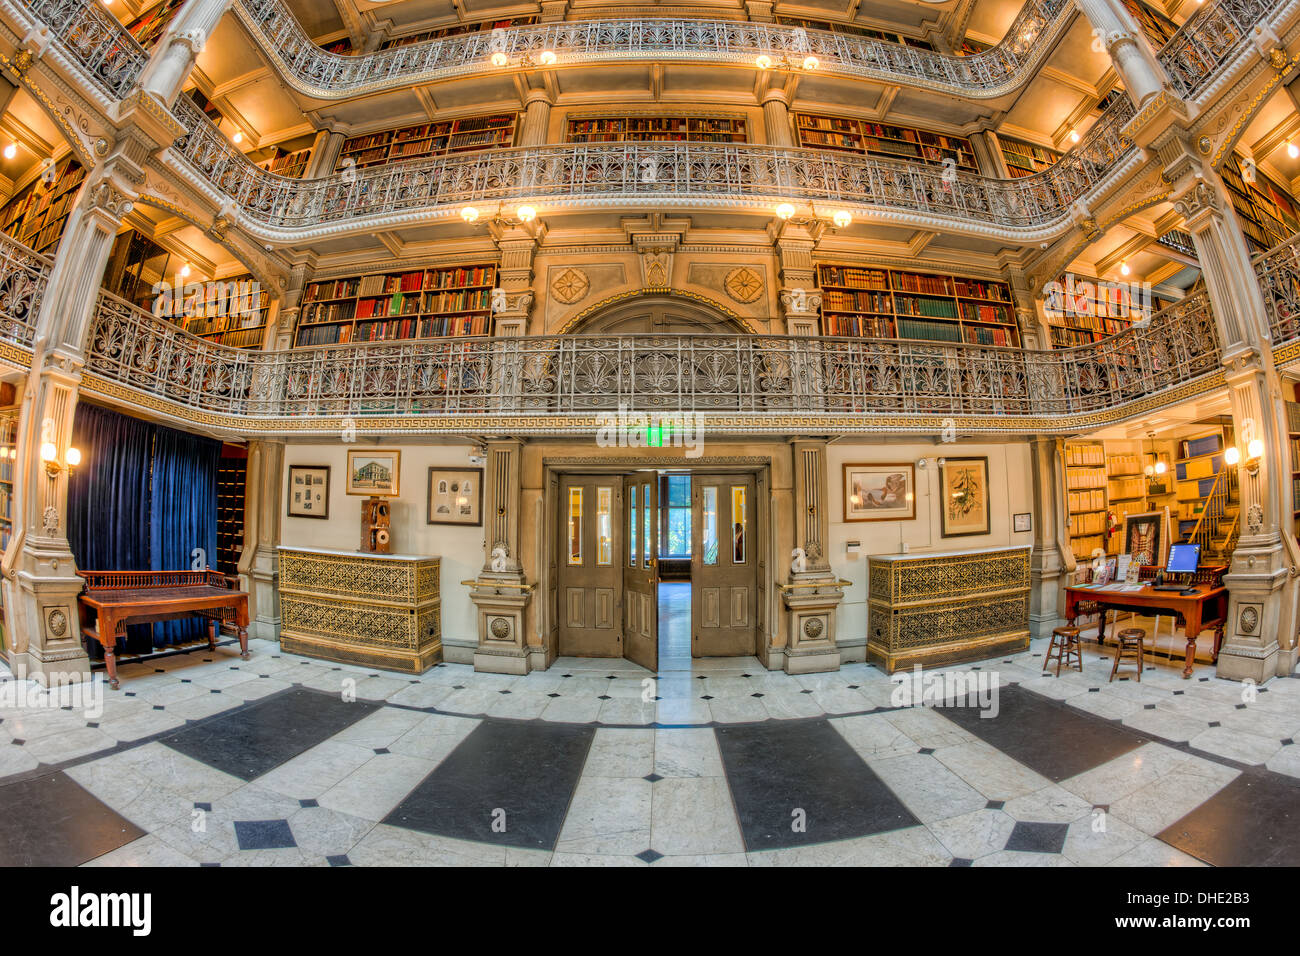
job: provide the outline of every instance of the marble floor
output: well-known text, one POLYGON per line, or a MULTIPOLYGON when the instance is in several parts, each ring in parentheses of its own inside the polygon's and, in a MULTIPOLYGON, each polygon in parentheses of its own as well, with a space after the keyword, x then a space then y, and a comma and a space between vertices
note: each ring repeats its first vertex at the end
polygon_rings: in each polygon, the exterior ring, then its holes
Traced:
POLYGON ((908 707, 898 685, 873 666, 849 663, 836 673, 795 677, 767 671, 754 658, 700 660, 664 652, 657 676, 623 660, 566 659, 523 677, 478 674, 466 665, 443 665, 413 678, 283 654, 272 642, 253 641, 247 663, 228 645, 124 665, 120 692, 98 684, 89 706, 3 675, 0 699, 0 863, 7 865, 690 865, 1167 866, 1300 864, 1300 746, 1300 680, 1284 677, 1256 690, 1216 678, 1206 665, 1184 682, 1180 667, 1155 661, 1141 676, 1109 682, 1110 655, 1088 647, 1082 671, 1043 672, 1044 640, 1023 654, 929 673, 984 680, 996 717, 960 693, 948 706, 908 707))

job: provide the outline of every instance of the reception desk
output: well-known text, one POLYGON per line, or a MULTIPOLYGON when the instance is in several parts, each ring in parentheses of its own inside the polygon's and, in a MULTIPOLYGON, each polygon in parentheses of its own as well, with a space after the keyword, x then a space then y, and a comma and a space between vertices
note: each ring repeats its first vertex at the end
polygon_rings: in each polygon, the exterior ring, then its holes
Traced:
POLYGON ((312 548, 280 546, 279 550, 280 644, 284 651, 323 659, 415 674, 422 673, 441 659, 440 594, 440 558, 427 556, 370 554, 312 548))
POLYGON ((867 658, 890 672, 917 664, 933 666, 981 659, 1027 649, 1029 640, 1030 548, 1026 546, 961 551, 873 556, 868 559, 868 625, 867 658))

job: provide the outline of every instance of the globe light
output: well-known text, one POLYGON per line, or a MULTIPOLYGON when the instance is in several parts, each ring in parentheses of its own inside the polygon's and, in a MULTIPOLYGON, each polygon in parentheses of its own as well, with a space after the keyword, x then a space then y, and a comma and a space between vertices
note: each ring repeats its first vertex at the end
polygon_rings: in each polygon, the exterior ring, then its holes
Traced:
POLYGON ((765 54, 760 54, 755 61, 757 68, 761 70, 768 70, 772 64, 771 58, 765 54))
POLYGON ((467 223, 474 223, 479 217, 479 212, 474 206, 467 206, 462 209, 460 214, 462 219, 467 223))
POLYGON ((789 219, 793 216, 795 209, 793 205, 789 203, 781 203, 776 207, 775 212, 777 217, 784 221, 789 219))
POLYGON ((66 456, 66 463, 70 468, 74 468, 80 465, 81 461, 81 453, 79 449, 74 446, 70 446, 67 451, 66 456))
POLYGON ((41 460, 45 462, 52 462, 56 460, 57 456, 57 449, 53 442, 44 442, 41 446, 41 460))
POLYGON ((1076 143, 1080 142, 1080 135, 1077 130, 1071 130, 1070 134, 1070 138, 1071 142, 1076 143))
POLYGON ((1263 457, 1265 448, 1262 439, 1256 438, 1250 441, 1247 450, 1249 459, 1255 460, 1263 457))
POLYGON ((1224 457, 1226 464, 1233 466, 1237 465, 1240 460, 1240 451, 1236 445, 1232 445, 1225 450, 1224 457))
POLYGON ((1288 143, 1286 148, 1288 156, 1293 159, 1300 157, 1300 146, 1297 146, 1294 142, 1288 143))
POLYGON ((516 212, 517 218, 526 223, 532 221, 536 216, 536 211, 534 207, 527 205, 520 205, 516 212))
POLYGON ((490 59, 492 65, 499 67, 505 66, 508 62, 508 58, 507 54, 501 51, 492 52, 490 59))
POLYGON ((17 144, 12 142, 4 148, 3 152, 4 158, 9 159, 15 158, 17 150, 17 144))
POLYGON ((837 210, 833 215, 832 220, 837 228, 845 228, 852 222, 852 215, 846 210, 837 210))
POLYGON ((232 139, 233 143, 238 144, 242 142, 243 136, 242 131, 237 131, 233 135, 232 139))
POLYGON ((1155 471, 1157 475, 1161 475, 1165 474, 1167 470, 1167 464, 1163 461, 1158 461, 1155 465, 1155 471))
POLYGON ((185 263, 179 271, 179 275, 183 278, 188 277, 191 273, 191 269, 189 265, 185 263))
POLYGON ((1122 262, 1120 266, 1120 271, 1122 275, 1127 276, 1131 273, 1131 269, 1126 262, 1122 262))
POLYGON ((817 57, 812 55, 807 55, 803 61, 802 66, 805 71, 815 71, 819 66, 819 61, 817 57))
POLYGON ((556 61, 556 54, 550 50, 545 50, 539 55, 539 60, 542 65, 553 65, 556 61))

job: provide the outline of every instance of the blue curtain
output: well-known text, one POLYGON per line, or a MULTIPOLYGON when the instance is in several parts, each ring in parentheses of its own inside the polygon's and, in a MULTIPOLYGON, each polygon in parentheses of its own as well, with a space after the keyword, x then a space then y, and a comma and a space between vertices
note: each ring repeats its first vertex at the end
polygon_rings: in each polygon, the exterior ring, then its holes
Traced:
MULTIPOLYGON (((153 504, 150 525, 150 570, 186 570, 192 567, 194 549, 202 549, 208 566, 215 567, 217 552, 217 476, 221 452, 221 442, 157 425, 155 432, 151 498, 153 504)), ((204 637, 206 625, 200 618, 181 619, 154 624, 154 642, 155 646, 199 640, 204 637)))
MULTIPOLYGON (((83 402, 76 407, 71 444, 82 451, 83 465, 70 477, 68 497, 68 537, 78 568, 93 570, 150 570, 150 506, 151 466, 155 425, 83 402)), ((118 642, 118 652, 143 653, 151 649, 152 628, 149 624, 130 627, 127 640, 118 642)), ((99 644, 93 641, 89 652, 96 657, 101 655, 99 644)))

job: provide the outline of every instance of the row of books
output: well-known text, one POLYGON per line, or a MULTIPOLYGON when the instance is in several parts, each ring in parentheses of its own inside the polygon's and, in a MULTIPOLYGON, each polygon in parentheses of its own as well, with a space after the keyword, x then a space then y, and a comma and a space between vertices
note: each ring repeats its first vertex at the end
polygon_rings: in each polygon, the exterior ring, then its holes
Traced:
POLYGON ((1103 534, 1106 530, 1106 519, 1108 515, 1103 511, 1089 513, 1071 514, 1069 518, 1069 532, 1072 537, 1083 535, 1096 535, 1103 534))
POLYGON ((1300 438, 1292 437, 1289 438, 1291 467, 1293 471, 1300 471, 1300 438))
POLYGON ((951 323, 899 318, 897 322, 898 334, 900 338, 958 342, 962 340, 959 325, 951 323))
POLYGON ((1007 286, 1001 283, 988 282, 964 278, 953 278, 956 295, 965 297, 1006 302, 1010 301, 1007 286))
POLYGON ((1105 536, 1100 534, 1083 537, 1076 537, 1072 534, 1072 549, 1076 558, 1087 558, 1095 549, 1105 549, 1105 536))
POLYGON ((1300 514, 1300 477, 1296 477, 1292 479, 1293 493, 1293 510, 1300 514))
POLYGON ((896 295, 895 300, 895 310, 898 314, 920 316, 932 318, 950 318, 954 319, 958 318, 956 304, 953 300, 912 296, 896 295))
POLYGON ((820 277, 822 286, 841 286, 850 288, 883 291, 889 291, 889 274, 886 270, 826 265, 821 265, 820 277))
POLYGON ((1104 446, 1097 444, 1067 444, 1065 448, 1065 462, 1067 466, 1103 466, 1105 462, 1104 446))
POLYGON ((354 317, 361 319, 379 316, 458 312, 487 311, 491 304, 491 291, 485 288, 478 290, 449 291, 440 293, 430 292, 422 295, 397 292, 390 297, 359 298, 354 317))
POLYGON ((1110 478, 1109 483, 1109 495, 1111 500, 1135 498, 1144 498, 1146 493, 1146 482, 1144 478, 1110 478))
POLYGON ((1009 308, 1004 306, 988 305, 964 301, 959 301, 960 316, 963 320, 973 322, 998 323, 1010 323, 1012 320, 1009 308))
POLYGON ((1138 455, 1130 454, 1107 455, 1107 467, 1110 474, 1116 476, 1139 475, 1143 470, 1143 464, 1138 455))
POLYGON ((972 326, 967 326, 962 329, 965 341, 971 344, 1005 347, 1018 346, 1018 341, 1015 335, 1011 330, 1000 328, 987 328, 972 326))
POLYGON ((374 342, 457 336, 486 336, 488 329, 488 316, 478 315, 359 321, 354 325, 303 326, 299 328, 295 345, 305 347, 354 342, 374 342))
MULTIPOLYGON (((1067 488, 1072 489, 1095 489, 1099 495, 1106 488, 1107 477, 1103 468, 1084 466, 1067 468, 1067 488)), ((1104 494, 1101 500, 1104 502, 1104 494)))
POLYGON ((1214 453, 1219 451, 1223 448, 1222 436, 1218 433, 1215 433, 1193 439, 1181 440, 1178 444, 1178 458, 1186 459, 1214 453))
POLYGON ((892 296, 888 293, 864 291, 854 292, 827 289, 823 291, 822 300, 823 309, 833 311, 846 311, 884 313, 894 312, 892 296))
POLYGON ((893 322, 889 318, 864 315, 855 316, 828 316, 825 321, 825 334, 832 336, 874 338, 891 338, 895 335, 893 322))
POLYGON ((944 295, 953 295, 951 280, 945 276, 928 275, 913 273, 893 272, 894 288, 902 291, 944 295))

